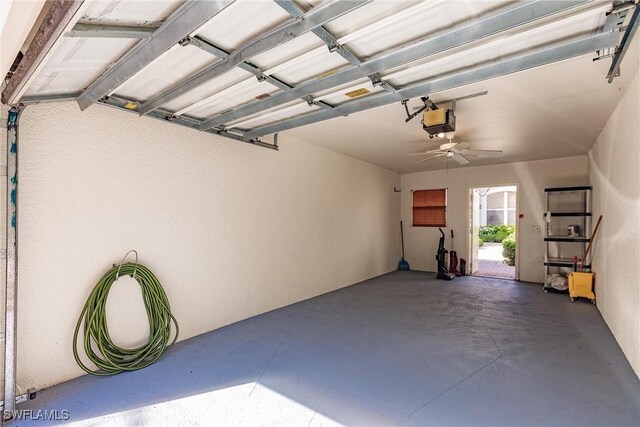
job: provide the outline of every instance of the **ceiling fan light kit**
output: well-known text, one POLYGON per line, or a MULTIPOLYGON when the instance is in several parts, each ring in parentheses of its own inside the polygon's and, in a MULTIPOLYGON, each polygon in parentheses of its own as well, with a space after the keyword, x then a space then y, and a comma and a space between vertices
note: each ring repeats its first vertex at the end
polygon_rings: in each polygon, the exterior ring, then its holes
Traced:
POLYGON ((445 158, 447 161, 451 159, 462 165, 468 164, 472 159, 484 157, 499 157, 503 155, 502 150, 472 150, 470 144, 462 142, 452 142, 451 137, 448 143, 443 144, 437 149, 427 151, 419 153, 412 153, 409 155, 426 155, 430 156, 415 163, 420 164, 433 159, 441 157, 445 158))

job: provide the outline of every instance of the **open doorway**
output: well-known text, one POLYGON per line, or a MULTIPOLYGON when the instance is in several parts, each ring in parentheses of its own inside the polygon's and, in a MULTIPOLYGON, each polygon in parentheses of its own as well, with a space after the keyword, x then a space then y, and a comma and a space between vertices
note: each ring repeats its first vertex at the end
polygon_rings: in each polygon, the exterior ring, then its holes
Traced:
POLYGON ((473 275, 515 280, 517 277, 516 264, 517 185, 499 185, 501 186, 481 187, 471 188, 469 194, 469 224, 470 240, 469 257, 470 261, 469 272, 473 275))

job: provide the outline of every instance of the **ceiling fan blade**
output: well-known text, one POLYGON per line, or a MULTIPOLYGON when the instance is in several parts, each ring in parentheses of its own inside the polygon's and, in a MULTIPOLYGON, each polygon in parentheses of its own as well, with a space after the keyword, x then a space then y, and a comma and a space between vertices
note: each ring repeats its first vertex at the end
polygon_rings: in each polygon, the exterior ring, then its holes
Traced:
POLYGON ((439 155, 432 156, 425 159, 423 159, 415 163, 415 164, 419 164, 433 159, 439 157, 443 156, 445 154, 437 154, 439 155))
POLYGON ((446 143, 440 145, 439 149, 445 151, 454 149, 459 143, 453 142, 452 143, 450 139, 450 142, 446 143))
POLYGON ((503 155, 503 151, 501 150, 465 150, 461 152, 462 154, 480 157, 499 157, 503 155))
POLYGON ((455 153, 453 157, 453 158, 458 164, 463 165, 468 164, 469 162, 469 160, 465 158, 462 154, 459 153, 455 153))
POLYGON ((429 150, 429 151, 417 153, 410 153, 407 155, 424 155, 438 153, 438 154, 442 154, 444 153, 440 150, 429 150))

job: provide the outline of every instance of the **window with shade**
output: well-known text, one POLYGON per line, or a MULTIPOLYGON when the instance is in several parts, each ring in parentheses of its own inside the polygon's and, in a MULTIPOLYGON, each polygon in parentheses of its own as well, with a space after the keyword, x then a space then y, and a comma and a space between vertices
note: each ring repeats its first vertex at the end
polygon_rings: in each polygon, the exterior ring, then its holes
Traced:
POLYGON ((413 226, 432 227, 446 227, 446 215, 447 193, 447 189, 432 189, 430 190, 421 190, 413 191, 413 203, 412 210, 413 226))

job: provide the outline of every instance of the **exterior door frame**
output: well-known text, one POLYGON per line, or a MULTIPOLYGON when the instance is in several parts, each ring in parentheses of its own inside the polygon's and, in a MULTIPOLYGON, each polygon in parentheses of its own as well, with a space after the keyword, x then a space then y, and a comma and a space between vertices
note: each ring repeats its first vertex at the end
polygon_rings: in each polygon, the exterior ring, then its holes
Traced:
POLYGON ((473 218, 473 193, 475 189, 482 188, 501 187, 516 186, 516 249, 515 272, 515 280, 520 281, 520 265, 521 237, 520 212, 520 187, 518 183, 496 183, 492 184, 473 185, 468 187, 467 200, 467 225, 466 229, 468 242, 467 245, 467 259, 471 261, 468 267, 469 274, 473 266, 471 265, 472 259, 473 242, 471 229, 473 218))

